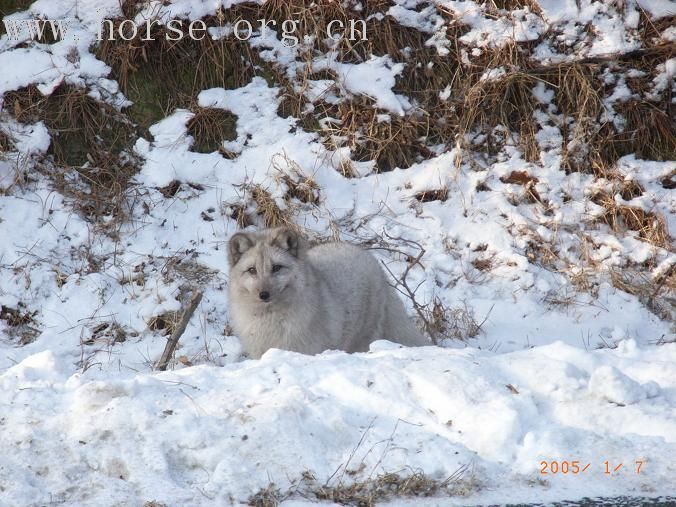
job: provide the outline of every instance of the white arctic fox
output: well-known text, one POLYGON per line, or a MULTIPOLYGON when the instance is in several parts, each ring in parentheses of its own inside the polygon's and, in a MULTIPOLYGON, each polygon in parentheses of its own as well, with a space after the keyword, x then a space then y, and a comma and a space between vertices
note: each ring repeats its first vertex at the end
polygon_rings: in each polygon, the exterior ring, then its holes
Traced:
POLYGON ((245 352, 252 358, 258 358, 270 348, 279 348, 307 354, 316 354, 328 349, 337 349, 349 352, 366 351, 373 340, 386 339, 406 345, 424 345, 428 343, 419 333, 406 313, 403 304, 386 280, 384 273, 375 258, 357 246, 343 242, 328 243, 310 247, 305 239, 290 228, 281 227, 250 233, 236 233, 229 242, 230 279, 229 286, 230 315, 235 331, 242 341, 245 352))

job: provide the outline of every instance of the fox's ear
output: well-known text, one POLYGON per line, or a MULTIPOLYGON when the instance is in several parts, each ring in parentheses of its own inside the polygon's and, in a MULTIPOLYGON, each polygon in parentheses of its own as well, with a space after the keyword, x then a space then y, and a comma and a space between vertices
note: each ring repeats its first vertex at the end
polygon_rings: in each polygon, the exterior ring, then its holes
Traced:
POLYGON ((252 239, 245 233, 237 233, 231 237, 228 246, 228 255, 230 266, 234 266, 240 259, 242 255, 254 245, 252 239))
POLYGON ((305 247, 305 243, 304 238, 291 228, 287 227, 281 227, 273 231, 271 244, 289 252, 293 256, 298 257, 300 256, 305 247))

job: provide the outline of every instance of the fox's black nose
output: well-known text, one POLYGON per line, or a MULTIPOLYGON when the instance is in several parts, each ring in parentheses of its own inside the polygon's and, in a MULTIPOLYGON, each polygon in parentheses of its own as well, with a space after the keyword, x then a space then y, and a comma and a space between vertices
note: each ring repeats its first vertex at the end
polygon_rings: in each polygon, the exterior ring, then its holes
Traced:
POLYGON ((268 301, 270 298, 270 293, 267 291, 263 291, 259 292, 259 298, 263 301, 268 301))

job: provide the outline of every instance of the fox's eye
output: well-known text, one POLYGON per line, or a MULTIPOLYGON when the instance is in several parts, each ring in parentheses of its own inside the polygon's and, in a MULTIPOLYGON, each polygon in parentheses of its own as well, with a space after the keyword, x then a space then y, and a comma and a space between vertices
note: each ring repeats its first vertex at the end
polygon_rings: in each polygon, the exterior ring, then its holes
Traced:
POLYGON ((283 267, 282 265, 276 264, 272 266, 272 272, 275 273, 280 271, 283 267))
POLYGON ((250 267, 250 268, 246 270, 249 274, 254 275, 258 274, 257 273, 257 271, 255 267, 250 267))

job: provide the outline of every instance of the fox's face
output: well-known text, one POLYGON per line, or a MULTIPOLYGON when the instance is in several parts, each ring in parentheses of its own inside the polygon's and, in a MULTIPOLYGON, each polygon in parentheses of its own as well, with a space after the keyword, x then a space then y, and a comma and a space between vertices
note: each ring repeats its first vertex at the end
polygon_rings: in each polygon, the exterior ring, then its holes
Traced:
POLYGON ((259 305, 262 310, 274 308, 285 301, 294 291, 295 286, 302 278, 302 272, 299 263, 299 258, 303 253, 302 239, 293 230, 286 228, 279 228, 263 233, 239 233, 234 235, 229 242, 230 280, 232 297, 243 298, 249 303, 259 305))

